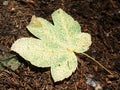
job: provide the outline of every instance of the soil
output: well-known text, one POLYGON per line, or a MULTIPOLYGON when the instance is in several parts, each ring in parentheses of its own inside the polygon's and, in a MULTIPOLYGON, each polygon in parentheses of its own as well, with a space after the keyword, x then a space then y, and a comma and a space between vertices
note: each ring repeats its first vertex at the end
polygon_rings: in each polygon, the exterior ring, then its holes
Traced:
POLYGON ((6 1, 4 0, 0 0, 0 54, 2 55, 7 52, 11 53, 10 48, 13 43, 19 38, 24 37, 31 37, 32 35, 27 31, 26 27, 29 23, 33 14, 37 16, 42 17, 50 21, 52 21, 51 17, 51 13, 56 10, 56 9, 61 8, 69 14, 76 20, 80 23, 83 32, 87 32, 91 34, 92 38, 92 44, 89 49, 86 53, 93 57, 94 58, 113 73, 113 75, 111 75, 105 70, 96 63, 89 58, 83 55, 77 54, 79 64, 76 71, 68 78, 60 82, 54 83, 51 77, 49 69, 45 69, 39 68, 34 67, 29 63, 19 56, 18 57, 20 62, 22 63, 17 70, 13 71, 8 69, 2 71, 1 69, 0 74, 0 90, 95 90, 93 89, 98 90, 96 86, 95 88, 91 83, 95 83, 100 86, 104 90, 120 90, 120 1, 118 0, 8 0, 8 5, 3 5, 3 1, 6 1), (88 84, 87 81, 89 78, 90 82, 88 84))

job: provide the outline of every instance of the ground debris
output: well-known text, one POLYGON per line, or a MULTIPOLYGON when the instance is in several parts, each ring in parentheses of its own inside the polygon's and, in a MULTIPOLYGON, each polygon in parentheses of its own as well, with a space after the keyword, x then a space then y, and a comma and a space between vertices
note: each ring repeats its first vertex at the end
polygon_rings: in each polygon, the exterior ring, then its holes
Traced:
MULTIPOLYGON (((27 31, 26 27, 29 23, 31 19, 32 15, 34 15, 45 18, 46 19, 51 21, 52 20, 50 16, 52 12, 59 8, 62 8, 80 23, 84 32, 89 32, 92 36, 92 41, 93 41, 92 45, 87 53, 98 61, 107 68, 119 76, 120 74, 119 66, 120 50, 120 4, 119 0, 9 0, 9 1, 8 5, 3 5, 4 0, 0 0, 0 54, 2 55, 6 52, 10 52, 10 48, 14 41, 22 37, 34 37, 27 31)), ((21 61, 22 65, 20 65, 18 69, 14 71, 7 69, 0 71, 0 90, 88 90, 93 90, 90 85, 86 84, 86 76, 88 73, 94 75, 95 79, 95 80, 88 78, 88 80, 92 81, 99 81, 103 88, 103 90, 120 90, 120 77, 114 78, 109 76, 109 74, 95 63, 88 58, 85 57, 81 55, 76 55, 78 56, 80 60, 78 60, 79 64, 77 69, 75 73, 69 78, 61 82, 55 83, 53 81, 50 74, 50 70, 48 69, 37 68, 33 66, 28 62, 26 62, 22 57, 18 56, 19 61, 21 61)))

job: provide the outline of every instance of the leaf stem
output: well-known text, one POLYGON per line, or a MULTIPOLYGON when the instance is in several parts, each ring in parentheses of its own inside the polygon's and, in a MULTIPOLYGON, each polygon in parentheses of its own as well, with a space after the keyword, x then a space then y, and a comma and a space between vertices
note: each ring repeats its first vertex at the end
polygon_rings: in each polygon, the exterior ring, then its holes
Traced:
POLYGON ((109 70, 96 60, 92 57, 85 53, 81 53, 91 59, 104 69, 110 74, 113 75, 113 73, 109 70))

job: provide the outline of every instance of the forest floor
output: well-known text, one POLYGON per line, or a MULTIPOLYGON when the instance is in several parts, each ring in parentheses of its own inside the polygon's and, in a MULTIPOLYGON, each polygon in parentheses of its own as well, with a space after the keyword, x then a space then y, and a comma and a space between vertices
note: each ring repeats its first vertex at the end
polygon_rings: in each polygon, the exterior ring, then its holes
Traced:
POLYGON ((95 90, 93 89, 99 90, 91 84, 92 82, 96 84, 101 87, 102 87, 103 90, 120 90, 120 1, 118 0, 8 0, 8 6, 6 2, 3 6, 3 3, 4 0, 0 0, 0 55, 2 56, 6 53, 11 53, 10 49, 12 44, 18 39, 22 37, 29 37, 33 36, 27 31, 26 27, 29 23, 31 19, 32 15, 37 15, 36 16, 44 18, 50 21, 52 21, 51 16, 52 12, 53 12, 59 8, 61 8, 69 14, 76 20, 80 23, 82 30, 82 32, 87 32, 91 34, 92 38, 92 44, 89 49, 86 53, 93 57, 94 58, 113 73, 113 75, 111 75, 96 63, 89 58, 82 55, 77 55, 79 59, 78 62, 79 64, 76 71, 72 75, 71 77, 60 82, 54 83, 51 77, 50 70, 48 69, 44 69, 33 67, 25 60, 18 55, 17 56, 18 60, 22 63, 21 64, 18 69, 14 71, 7 68, 3 70, 0 70, 0 90, 95 90), (87 83, 88 78, 90 81, 90 83, 87 83))

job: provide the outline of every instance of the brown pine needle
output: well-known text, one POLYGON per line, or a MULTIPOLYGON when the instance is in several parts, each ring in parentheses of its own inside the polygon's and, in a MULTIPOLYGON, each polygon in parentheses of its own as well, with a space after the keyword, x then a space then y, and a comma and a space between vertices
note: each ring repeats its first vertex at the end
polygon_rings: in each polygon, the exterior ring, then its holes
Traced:
POLYGON ((91 59, 104 69, 110 74, 113 75, 113 73, 109 70, 96 60, 92 57, 85 53, 81 53, 91 59))

